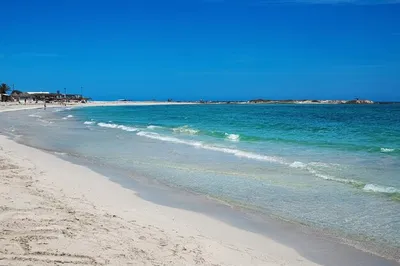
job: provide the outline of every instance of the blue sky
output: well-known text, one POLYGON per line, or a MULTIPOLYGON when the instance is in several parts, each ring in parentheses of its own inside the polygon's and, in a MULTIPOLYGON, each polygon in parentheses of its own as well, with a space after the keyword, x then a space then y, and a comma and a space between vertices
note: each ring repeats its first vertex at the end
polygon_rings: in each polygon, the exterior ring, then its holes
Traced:
POLYGON ((274 99, 331 98, 335 99, 360 97, 378 100, 400 100, 400 1, 376 0, 194 0, 169 1, 163 0, 101 1, 79 0, 59 1, 45 0, 29 1, 12 0, 0 2, 1 19, 0 28, 0 82, 15 84, 15 88, 26 91, 44 90, 55 91, 67 88, 67 92, 79 93, 81 85, 85 94, 97 99, 114 99, 119 98, 142 99, 242 99, 263 98, 274 99))

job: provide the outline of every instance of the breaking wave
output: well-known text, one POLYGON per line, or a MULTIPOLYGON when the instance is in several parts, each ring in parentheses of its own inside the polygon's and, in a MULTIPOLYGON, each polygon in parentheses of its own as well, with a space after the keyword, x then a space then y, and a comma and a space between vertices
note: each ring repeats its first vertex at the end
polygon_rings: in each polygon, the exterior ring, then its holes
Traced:
POLYGON ((361 186, 365 184, 363 182, 351 179, 341 178, 321 173, 316 170, 315 167, 322 167, 329 168, 336 165, 325 164, 327 163, 315 162, 305 163, 297 161, 293 162, 289 166, 293 168, 304 169, 306 170, 313 175, 317 177, 328 181, 332 181, 345 184, 350 184, 356 186, 361 186))
POLYGON ((287 164, 283 159, 278 157, 268 156, 250 152, 243 151, 235 149, 221 147, 205 144, 199 141, 185 140, 180 139, 173 137, 165 136, 152 132, 139 131, 136 135, 168 142, 169 142, 187 145, 208 150, 226 153, 227 154, 231 154, 237 157, 257 160, 282 164, 287 164))
POLYGON ((361 188, 365 191, 370 191, 386 193, 400 193, 398 189, 391 187, 383 187, 364 183, 360 181, 352 179, 341 178, 321 173, 314 168, 319 167, 332 167, 339 166, 336 164, 330 164, 319 162, 315 162, 305 163, 297 161, 289 163, 282 158, 274 156, 270 156, 229 148, 215 146, 198 141, 178 139, 178 138, 162 135, 152 132, 139 131, 136 135, 154 139, 169 142, 192 146, 198 148, 220 152, 233 155, 240 158, 244 158, 273 163, 276 163, 294 168, 303 169, 307 171, 311 174, 326 181, 336 182, 353 186, 359 189, 361 188))
POLYGON ((357 187, 361 186, 364 184, 363 182, 351 179, 339 178, 333 176, 321 174, 314 170, 308 168, 307 170, 311 173, 318 177, 328 181, 332 181, 345 184, 349 184, 357 187))
POLYGON ((317 177, 328 181, 340 183, 353 186, 358 189, 362 189, 365 192, 380 193, 388 195, 394 200, 400 200, 400 190, 394 187, 388 186, 383 186, 374 184, 364 183, 364 182, 352 179, 340 178, 318 172, 314 167, 327 167, 338 166, 335 164, 329 164, 318 162, 304 163, 296 161, 288 165, 293 168, 304 169, 313 175, 317 177))
POLYGON ((194 135, 200 132, 198 131, 200 130, 190 128, 189 126, 185 125, 185 126, 174 128, 172 130, 177 133, 182 133, 187 134, 194 135))
POLYGON ((394 152, 395 150, 396 149, 388 148, 381 148, 380 151, 386 153, 390 152, 394 152))
POLYGON ((67 116, 62 118, 62 119, 67 120, 69 118, 75 117, 72 115, 67 115, 67 116))
POLYGON ((366 184, 363 189, 364 191, 371 192, 385 193, 388 194, 400 193, 400 190, 393 187, 389 187, 372 184, 366 184))
POLYGON ((230 141, 237 142, 240 140, 240 135, 238 134, 231 134, 225 133, 226 138, 225 136, 225 138, 230 141))
POLYGON ((150 125, 148 126, 147 127, 147 128, 152 130, 157 129, 163 128, 160 126, 150 125))
POLYGON ((91 125, 95 124, 95 121, 85 121, 84 124, 87 125, 91 125))
POLYGON ((136 128, 122 125, 106 123, 99 122, 101 123, 97 123, 98 126, 107 128, 120 129, 125 131, 132 132, 138 131, 138 129, 136 128))
POLYGON ((297 161, 294 162, 289 165, 289 166, 293 168, 296 168, 303 169, 307 167, 307 164, 297 161))

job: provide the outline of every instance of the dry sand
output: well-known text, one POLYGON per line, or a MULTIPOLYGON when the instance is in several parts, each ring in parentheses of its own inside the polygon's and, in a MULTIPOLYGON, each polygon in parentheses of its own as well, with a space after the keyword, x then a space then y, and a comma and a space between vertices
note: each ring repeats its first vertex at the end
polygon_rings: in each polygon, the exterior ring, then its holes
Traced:
MULTIPOLYGON (((197 104, 193 102, 178 102, 146 101, 90 101, 86 103, 67 103, 67 107, 83 107, 106 106, 134 106, 155 105, 178 105, 197 104)), ((40 109, 44 108, 43 102, 33 103, 27 103, 27 104, 15 102, 0 102, 0 112, 13 111, 19 110, 40 109)), ((47 108, 59 108, 64 106, 60 104, 47 104, 47 108)))
MULTIPOLYGON (((101 175, 85 167, 73 164, 48 153, 16 143, 0 135, 0 265, 185 265, 316 265, 301 256, 293 249, 260 235, 239 229, 199 213, 158 205, 144 200, 137 196, 134 191, 124 188, 101 175)), ((12 109, 35 108, 35 106, 19 106, 12 109)))

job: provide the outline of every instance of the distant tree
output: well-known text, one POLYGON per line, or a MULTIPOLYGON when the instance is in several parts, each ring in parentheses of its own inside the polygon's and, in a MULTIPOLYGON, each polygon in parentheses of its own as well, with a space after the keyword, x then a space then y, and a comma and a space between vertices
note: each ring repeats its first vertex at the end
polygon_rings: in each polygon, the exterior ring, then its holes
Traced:
POLYGON ((4 101, 5 96, 4 98, 3 95, 4 94, 6 94, 10 89, 10 88, 7 84, 3 83, 0 86, 0 95, 1 101, 4 101))
POLYGON ((10 88, 7 84, 3 83, 0 85, 0 93, 2 94, 6 94, 10 89, 10 88))

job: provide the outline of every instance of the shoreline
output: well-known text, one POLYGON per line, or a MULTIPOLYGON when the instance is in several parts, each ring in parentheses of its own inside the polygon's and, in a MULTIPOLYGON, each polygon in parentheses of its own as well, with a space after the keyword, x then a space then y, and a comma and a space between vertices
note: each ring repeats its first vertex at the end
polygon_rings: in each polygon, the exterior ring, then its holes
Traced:
POLYGON ((0 144, 2 168, 0 172, 1 189, 0 197, 3 215, 0 216, 1 237, 0 244, 0 261, 10 265, 37 263, 44 265, 53 265, 56 261, 106 265, 125 264, 132 262, 136 264, 147 265, 167 262, 172 265, 213 265, 244 265, 249 263, 257 265, 278 265, 285 263, 296 265, 317 265, 301 256, 293 249, 259 235, 232 227, 202 214, 164 206, 160 206, 142 199, 133 190, 127 189, 88 168, 64 160, 46 152, 17 143, 0 134, 0 144))
MULTIPOLYGON (((196 211, 162 205, 143 199, 135 188, 128 189, 105 175, 96 173, 85 166, 77 165, 40 150, 16 143, 4 137, 0 137, 0 146, 3 150, 1 160, 21 167, 14 172, 29 172, 32 168, 38 170, 39 174, 32 174, 36 187, 29 182, 29 188, 37 188, 46 193, 38 194, 48 197, 49 191, 61 203, 65 197, 70 205, 64 209, 75 209, 84 203, 84 208, 73 212, 86 212, 100 220, 105 219, 104 223, 94 227, 104 227, 113 232, 117 227, 113 225, 113 215, 117 215, 118 219, 122 219, 121 223, 128 222, 129 226, 124 225, 131 231, 123 233, 131 236, 120 245, 132 248, 132 244, 138 244, 138 248, 145 251, 150 247, 153 254, 161 255, 165 253, 165 246, 169 247, 173 244, 181 245, 181 240, 196 245, 203 255, 201 260, 192 253, 184 255, 184 261, 171 255, 175 259, 169 263, 175 265, 193 264, 210 265, 210 264, 233 265, 255 264, 262 265, 279 265, 283 263, 291 265, 315 265, 316 259, 319 264, 335 265, 335 262, 321 260, 322 255, 315 254, 310 258, 291 245, 285 245, 273 238, 246 230, 196 211), (147 241, 137 242, 142 236, 131 223, 132 219, 141 222, 140 226, 148 224, 147 229, 139 228, 150 234, 151 228, 158 227, 164 234, 155 234, 156 240, 150 242, 151 236, 143 236, 147 241), (159 245, 148 247, 149 243, 162 238, 170 239, 171 245, 159 245), (111 216, 106 219, 96 211, 101 210, 111 216), (181 234, 181 238, 175 238, 177 231, 181 234), (59 173, 58 169, 65 169, 65 173, 59 173), (13 161, 13 157, 18 157, 17 163, 13 161), (30 169, 26 168, 27 163, 31 165, 30 169), (218 250, 217 255, 212 251, 218 250), (95 191, 92 184, 96 184, 95 191)), ((125 263, 133 258, 125 261, 118 258, 112 257, 113 247, 110 255, 101 245, 92 248, 94 253, 99 254, 105 253, 116 263, 125 263)), ((327 251, 329 246, 335 247, 334 243, 317 250, 307 249, 310 253, 318 251, 327 251)), ((282 234, 281 228, 286 226, 275 227, 271 225, 270 230, 277 229, 276 235, 282 234)), ((113 235, 106 233, 101 236, 107 241, 111 238, 113 242, 113 235)), ((366 253, 361 258, 374 260, 375 256, 366 253)), ((353 247, 340 244, 341 249, 348 248, 351 257, 353 247)), ((139 264, 153 264, 153 260, 144 260, 139 264)), ((369 265, 382 265, 379 259, 369 265)), ((353 257, 354 263, 359 262, 357 253, 353 257)), ((96 236, 87 236, 92 241, 96 241, 96 236)), ((18 195, 24 198, 27 191, 18 195)), ((78 231, 77 236, 87 233, 78 231)), ((341 251, 337 254, 346 254, 347 251, 341 251)), ((186 247, 179 252, 187 251, 186 247)), ((387 265, 395 265, 388 261, 387 265)), ((64 224, 60 221, 57 225, 64 224)), ((58 248, 58 243, 53 243, 58 248)), ((15 188, 11 186, 10 191, 15 188)))
MULTIPOLYGON (((162 101, 119 101, 115 100, 113 101, 88 101, 87 103, 69 102, 65 106, 61 104, 47 103, 47 108, 93 107, 122 106, 143 106, 166 105, 200 105, 209 104, 213 105, 218 104, 225 104, 236 105, 245 104, 258 105, 262 104, 271 105, 275 104, 286 105, 284 104, 303 105, 368 105, 391 104, 398 104, 399 102, 379 102, 365 103, 360 101, 330 100, 290 100, 291 101, 283 100, 260 100, 238 101, 211 101, 207 102, 187 101, 174 102, 162 101)), ((1 112, 36 109, 43 109, 43 102, 25 104, 16 102, 0 102, 0 112, 1 112)))
POLYGON ((176 265, 194 264, 209 265, 243 265, 251 263, 257 265, 280 265, 285 262, 294 265, 318 265, 305 259, 292 249, 265 237, 230 226, 202 214, 154 204, 139 198, 134 191, 126 189, 85 167, 70 163, 45 152, 16 143, 0 135, 1 159, 2 163, 0 196, 3 215, 0 216, 1 237, 0 262, 5 262, 11 265, 18 262, 51 264, 57 261, 69 262, 76 261, 81 263, 110 265, 123 264, 134 261, 142 265, 161 263, 167 256, 169 264, 176 265))
MULTIPOLYGON (((66 106, 58 104, 49 103, 46 107, 49 108, 61 108, 82 107, 86 107, 119 106, 139 106, 162 105, 188 105, 199 104, 192 102, 166 102, 144 101, 131 101, 127 102, 119 101, 92 101, 87 103, 67 103, 66 106)), ((0 102, 0 112, 16 111, 38 109, 43 109, 43 103, 41 102, 36 103, 20 104, 16 102, 0 102)))

